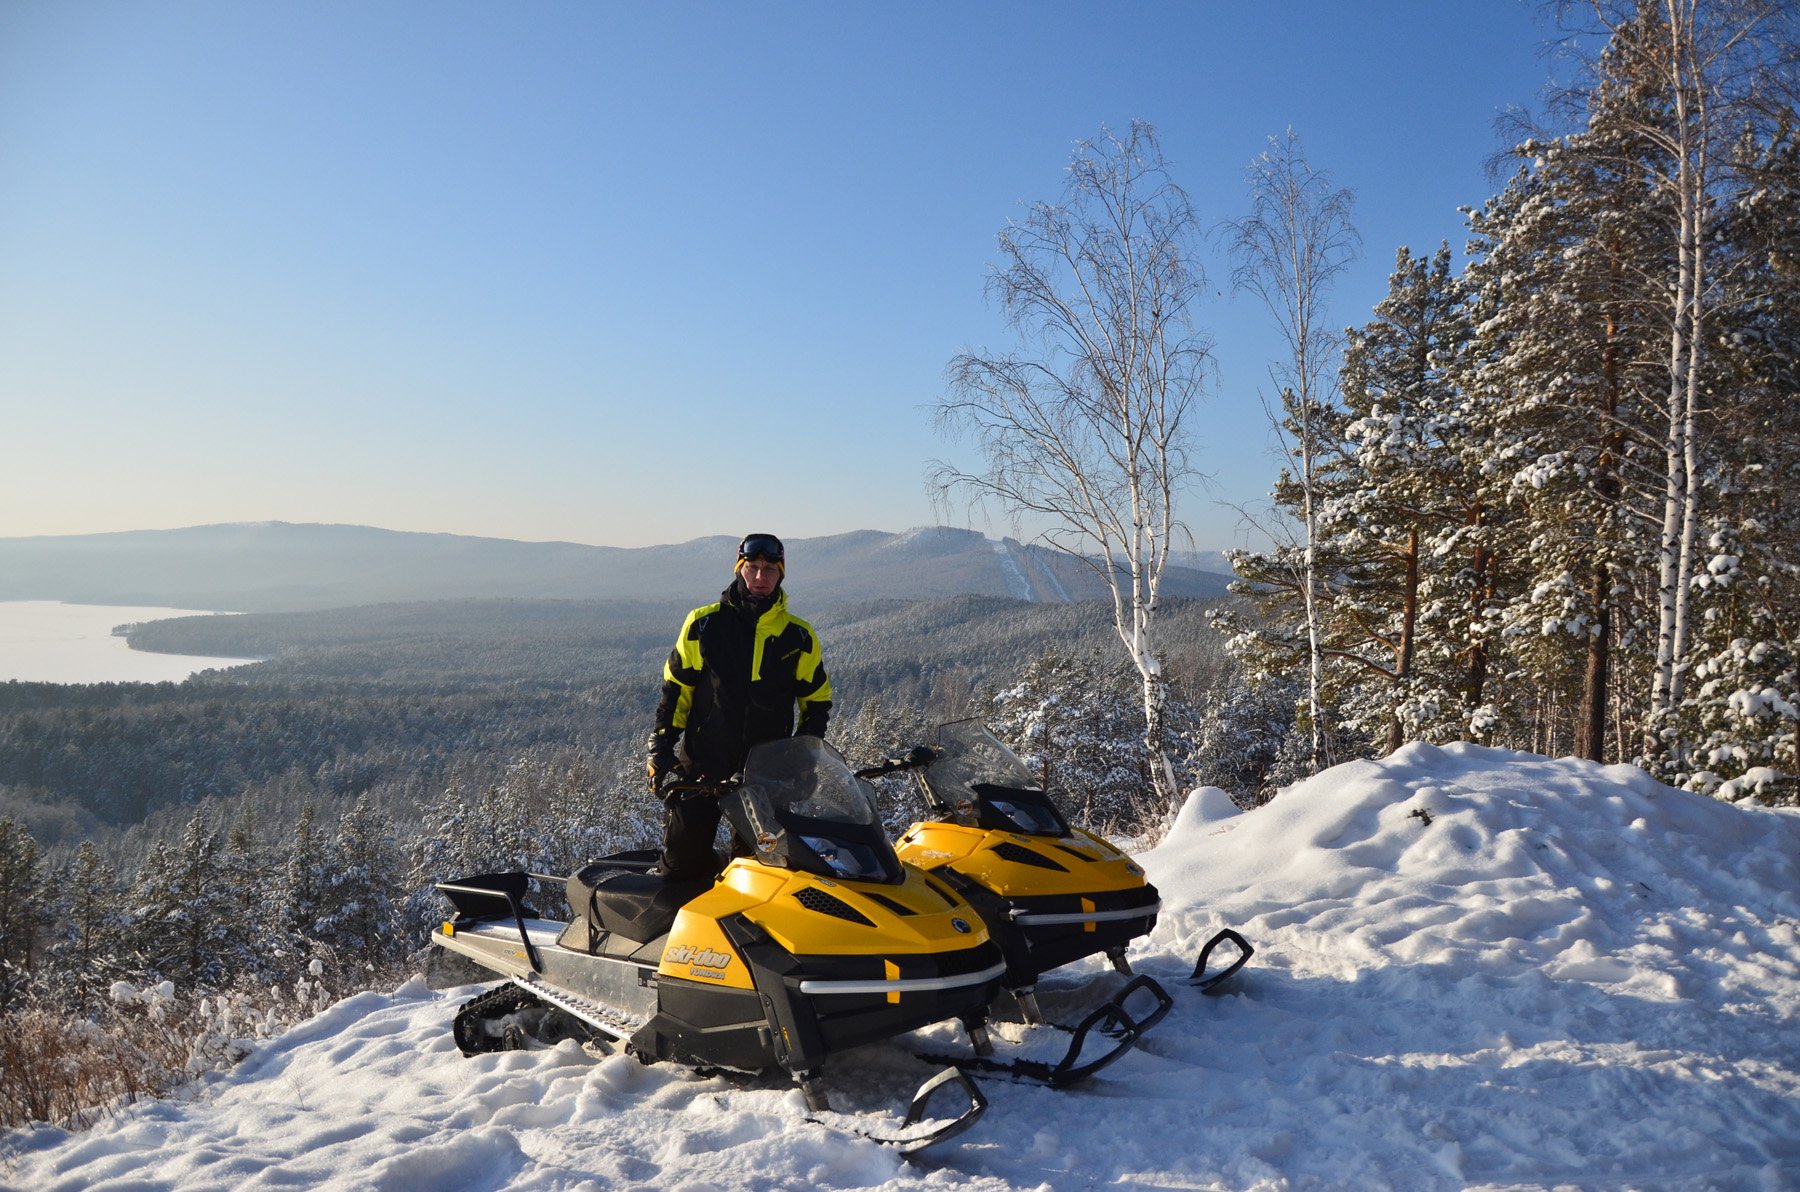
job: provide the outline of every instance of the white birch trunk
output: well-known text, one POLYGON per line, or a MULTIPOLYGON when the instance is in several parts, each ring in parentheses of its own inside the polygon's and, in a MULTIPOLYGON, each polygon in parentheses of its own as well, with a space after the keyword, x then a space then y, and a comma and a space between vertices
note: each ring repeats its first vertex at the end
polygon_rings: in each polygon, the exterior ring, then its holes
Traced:
POLYGON ((1303 530, 1303 598, 1309 653, 1308 707, 1311 730, 1309 759, 1312 772, 1321 771, 1324 763, 1322 693, 1323 671, 1322 638, 1319 623, 1316 570, 1317 531, 1314 504, 1314 467, 1313 434, 1310 399, 1303 393, 1300 452, 1302 464, 1303 530))
POLYGON ((1695 52, 1695 6, 1680 0, 1668 0, 1669 82, 1674 102, 1678 238, 1676 287, 1671 311, 1668 413, 1669 430, 1665 448, 1665 502, 1659 549, 1659 627, 1646 750, 1653 757, 1663 750, 1657 727, 1681 702, 1691 627, 1691 592, 1700 523, 1701 490, 1697 418, 1704 351, 1705 206, 1707 187, 1707 111, 1697 63, 1689 60, 1695 52))
POLYGON ((1663 517, 1659 541, 1658 636, 1646 749, 1652 756, 1661 751, 1655 725, 1673 706, 1675 655, 1679 609, 1677 594, 1682 581, 1680 564, 1682 528, 1687 501, 1686 388, 1684 374, 1686 357, 1687 301, 1691 282, 1689 257, 1686 248, 1689 238, 1689 213, 1682 204, 1677 282, 1672 311, 1667 404, 1668 428, 1665 444, 1665 485, 1663 517))

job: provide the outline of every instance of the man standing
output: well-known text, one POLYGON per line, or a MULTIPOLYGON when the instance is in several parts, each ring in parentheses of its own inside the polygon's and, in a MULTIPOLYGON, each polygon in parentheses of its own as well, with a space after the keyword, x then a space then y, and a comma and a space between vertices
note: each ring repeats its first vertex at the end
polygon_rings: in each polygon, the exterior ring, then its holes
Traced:
MULTIPOLYGON (((648 755, 649 786, 654 794, 675 774, 688 781, 719 782, 738 774, 752 745, 793 735, 824 735, 830 710, 831 692, 817 635, 809 623, 789 615, 781 585, 786 570, 783 544, 771 534, 749 534, 739 544, 734 580, 716 603, 697 608, 687 616, 667 662, 648 755)), ((718 872, 713 843, 721 813, 716 798, 671 796, 665 800, 664 848, 659 869, 670 880, 711 880, 718 872)))

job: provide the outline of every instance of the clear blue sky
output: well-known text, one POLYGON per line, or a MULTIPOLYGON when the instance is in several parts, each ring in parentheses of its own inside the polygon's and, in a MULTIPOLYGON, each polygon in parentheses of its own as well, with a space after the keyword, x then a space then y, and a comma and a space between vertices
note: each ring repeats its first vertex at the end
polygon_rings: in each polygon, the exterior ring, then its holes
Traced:
MULTIPOLYGON (((983 291, 1002 224, 1033 200, 1056 198, 1075 141, 1146 119, 1209 225, 1244 213, 1244 168, 1274 134, 1292 124, 1316 165, 1354 192, 1364 256, 1337 286, 1333 323, 1366 322, 1400 246, 1462 248, 1462 207, 1488 198, 1497 114, 1540 97, 1548 25, 1518 0, 1270 3, 474 3, 5 0, 0 28, 0 537, 280 519, 631 546, 765 528, 793 537, 930 524, 925 463, 955 449, 933 435, 928 410, 957 351, 1011 342, 983 291)), ((1206 400, 1200 463, 1218 482, 1183 509, 1203 549, 1236 543, 1238 515, 1215 502, 1258 502, 1276 472, 1257 395, 1277 346, 1261 308, 1229 294, 1227 260, 1213 259, 1214 300, 1198 313, 1215 340, 1220 383, 1206 400)))

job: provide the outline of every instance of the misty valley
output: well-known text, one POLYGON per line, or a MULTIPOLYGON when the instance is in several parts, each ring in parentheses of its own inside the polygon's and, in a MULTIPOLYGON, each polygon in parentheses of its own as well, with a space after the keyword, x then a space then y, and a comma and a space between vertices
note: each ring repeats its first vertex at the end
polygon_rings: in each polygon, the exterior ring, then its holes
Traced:
MULTIPOLYGON (((655 826, 655 804, 642 790, 642 747, 669 643, 682 611, 673 604, 500 600, 379 605, 313 612, 188 617, 144 623, 129 631, 133 649, 183 655, 266 657, 268 661, 173 682, 75 685, 11 682, 0 685, 0 814, 22 823, 53 859, 95 839, 123 870, 198 814, 224 830, 241 821, 278 841, 310 802, 321 824, 359 801, 415 831, 426 807, 452 789, 475 797, 505 782, 552 786, 579 772, 589 807, 566 803, 559 814, 609 825, 630 843, 655 826)), ((1118 697, 1129 702, 1133 680, 1115 663, 1116 640, 1102 604, 1031 605, 999 598, 970 596, 931 601, 843 604, 815 612, 836 697, 830 737, 850 756, 876 756, 940 721, 979 713, 1040 659, 1086 658, 1084 665, 1117 675, 1118 697)), ((1205 622, 1205 602, 1176 601, 1167 611, 1177 687, 1197 690, 1217 679, 1222 657, 1205 622)))

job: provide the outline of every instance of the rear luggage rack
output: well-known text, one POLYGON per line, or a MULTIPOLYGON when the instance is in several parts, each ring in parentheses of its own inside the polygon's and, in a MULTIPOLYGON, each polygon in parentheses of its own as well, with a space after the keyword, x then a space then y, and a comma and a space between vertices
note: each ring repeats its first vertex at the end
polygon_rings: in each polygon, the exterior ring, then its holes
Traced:
POLYGON ((510 917, 516 926, 528 961, 534 973, 541 975, 545 970, 525 924, 526 917, 537 918, 537 912, 522 902, 531 880, 557 882, 564 879, 549 875, 513 871, 477 875, 455 882, 437 883, 435 888, 448 897, 457 913, 457 918, 445 926, 445 934, 453 934, 457 928, 510 917))

